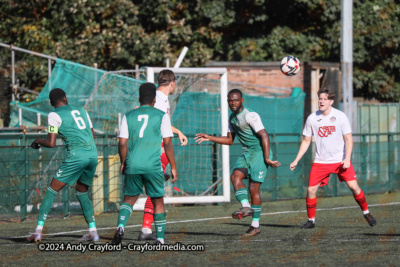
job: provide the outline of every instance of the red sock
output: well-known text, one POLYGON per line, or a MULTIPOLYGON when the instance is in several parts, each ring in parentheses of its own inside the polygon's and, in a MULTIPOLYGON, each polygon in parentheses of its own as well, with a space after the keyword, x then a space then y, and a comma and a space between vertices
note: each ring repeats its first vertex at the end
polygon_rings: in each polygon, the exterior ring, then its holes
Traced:
POLYGON ((312 199, 308 198, 306 198, 306 202, 308 218, 310 219, 314 219, 315 218, 315 214, 317 203, 317 199, 316 197, 312 199))
POLYGON ((354 195, 354 197, 356 201, 359 205, 361 207, 362 211, 364 211, 368 210, 368 207, 367 202, 365 198, 364 192, 361 189, 361 191, 358 195, 354 195))
POLYGON ((145 228, 151 229, 151 225, 153 221, 154 206, 152 202, 150 197, 148 197, 145 204, 144 214, 142 227, 145 228))

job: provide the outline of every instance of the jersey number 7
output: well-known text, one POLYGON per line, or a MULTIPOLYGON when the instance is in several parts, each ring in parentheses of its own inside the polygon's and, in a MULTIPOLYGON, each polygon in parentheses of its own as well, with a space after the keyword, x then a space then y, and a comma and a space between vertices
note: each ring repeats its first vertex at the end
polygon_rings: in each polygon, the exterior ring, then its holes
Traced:
POLYGON ((139 115, 138 117, 138 121, 142 121, 144 118, 144 122, 140 130, 139 134, 139 138, 143 138, 143 134, 146 127, 147 127, 148 121, 148 115, 139 115))

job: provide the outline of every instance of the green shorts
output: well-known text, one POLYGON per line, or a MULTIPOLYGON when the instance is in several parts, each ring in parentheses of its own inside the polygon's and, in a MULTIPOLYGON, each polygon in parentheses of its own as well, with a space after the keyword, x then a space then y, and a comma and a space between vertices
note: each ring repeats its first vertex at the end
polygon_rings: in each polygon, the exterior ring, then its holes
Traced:
POLYGON ((236 162, 233 169, 237 169, 244 168, 248 170, 248 176, 249 174, 251 180, 257 182, 263 183, 267 173, 268 168, 264 161, 263 151, 247 151, 241 155, 236 162))
POLYGON ((69 185, 74 185, 78 180, 84 184, 92 187, 93 180, 98 162, 97 156, 96 158, 79 157, 75 157, 67 157, 59 168, 53 178, 61 182, 71 184, 69 185))
POLYGON ((145 187, 146 193, 149 197, 160 197, 164 196, 165 192, 164 186, 165 180, 163 172, 153 172, 155 173, 141 174, 126 174, 124 182, 124 195, 131 196, 135 196, 140 194, 144 194, 143 187, 145 187))

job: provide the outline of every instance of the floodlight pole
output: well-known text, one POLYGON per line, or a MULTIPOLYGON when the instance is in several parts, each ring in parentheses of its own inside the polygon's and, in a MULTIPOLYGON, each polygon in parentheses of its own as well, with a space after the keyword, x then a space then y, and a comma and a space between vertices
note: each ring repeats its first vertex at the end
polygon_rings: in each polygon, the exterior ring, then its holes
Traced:
POLYGON ((349 120, 351 126, 355 125, 353 122, 353 24, 352 19, 353 0, 341 0, 341 81, 343 100, 343 111, 347 116, 349 120))

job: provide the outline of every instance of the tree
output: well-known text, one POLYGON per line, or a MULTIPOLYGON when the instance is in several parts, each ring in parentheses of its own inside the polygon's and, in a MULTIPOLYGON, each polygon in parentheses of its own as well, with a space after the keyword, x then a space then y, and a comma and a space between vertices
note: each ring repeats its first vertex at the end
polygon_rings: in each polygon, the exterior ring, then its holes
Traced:
MULTIPOLYGON (((100 68, 110 70, 133 68, 135 64, 147 66, 163 66, 166 58, 173 59, 177 58, 183 46, 191 47, 182 66, 201 66, 210 60, 219 61, 279 61, 284 55, 293 54, 303 61, 321 61, 340 62, 340 0, 193 0, 171 1, 85 0, 66 1, 56 0, 36 0, 34 1, 0 1, 0 37, 3 42, 88 65, 98 63, 100 68)), ((354 34, 354 86, 356 95, 377 98, 383 101, 400 101, 400 53, 399 49, 400 37, 400 10, 397 0, 354 0, 353 16, 354 34)), ((32 57, 22 57, 27 74, 21 75, 21 79, 30 89, 43 84, 46 70, 36 65, 32 57)))

